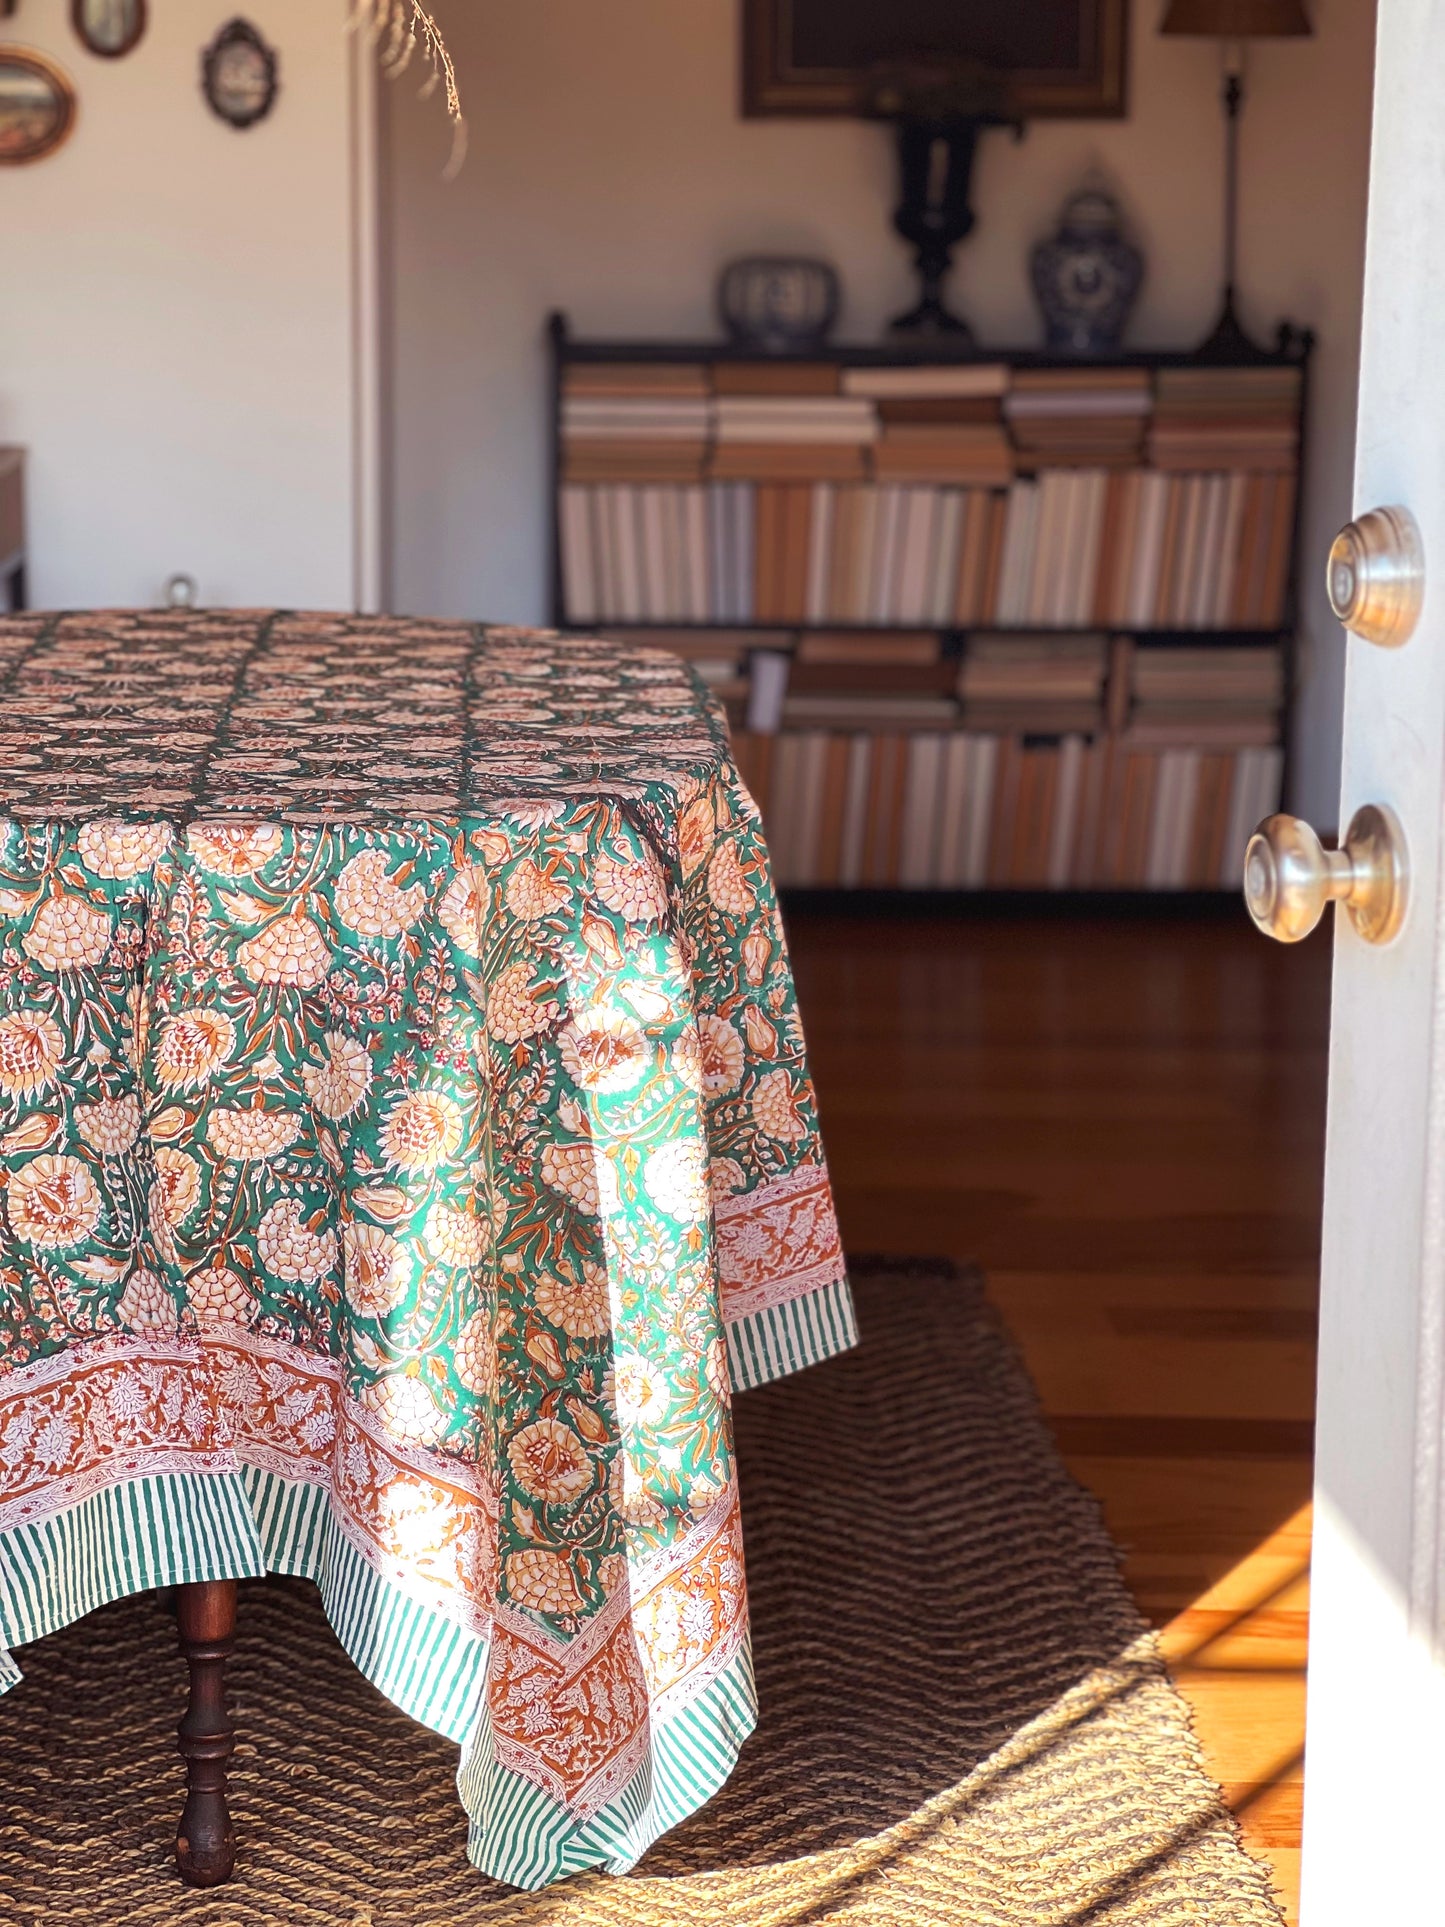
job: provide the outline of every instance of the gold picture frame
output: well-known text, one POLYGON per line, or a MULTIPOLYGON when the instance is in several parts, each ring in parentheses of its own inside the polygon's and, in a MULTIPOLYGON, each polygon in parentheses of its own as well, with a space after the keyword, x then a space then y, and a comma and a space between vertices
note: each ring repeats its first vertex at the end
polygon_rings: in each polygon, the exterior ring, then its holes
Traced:
POLYGON ((0 46, 0 166, 20 166, 45 158, 64 144, 74 127, 77 111, 75 88, 66 73, 46 56, 30 48, 4 44, 0 46))

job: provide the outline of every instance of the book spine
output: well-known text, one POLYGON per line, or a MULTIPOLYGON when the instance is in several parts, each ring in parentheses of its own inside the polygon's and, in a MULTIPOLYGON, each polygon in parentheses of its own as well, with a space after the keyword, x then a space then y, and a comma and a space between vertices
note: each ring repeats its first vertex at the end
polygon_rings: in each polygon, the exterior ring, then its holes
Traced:
POLYGON ((1277 627, 1284 622, 1294 521, 1294 503, 1297 484, 1294 474, 1288 473, 1274 477, 1274 524, 1266 569, 1263 602, 1264 614, 1262 626, 1277 627))
POLYGON ((851 739, 846 734, 836 733, 828 737, 823 780, 823 791, 820 815, 816 880, 821 886, 836 886, 842 882, 843 849, 848 794, 851 739))
POLYGON ((1039 514, 1039 484, 1020 480, 1009 490, 1003 553, 1000 572, 997 619, 1001 626, 1020 626, 1027 622, 1038 534, 1039 514))
POLYGON ((970 489, 962 492, 960 548, 954 607, 954 623, 959 626, 969 626, 984 619, 984 582, 991 525, 991 499, 986 491, 970 489))
POLYGON ((888 793, 885 820, 887 833, 883 851, 884 867, 880 882, 889 886, 899 884, 903 844, 904 816, 908 767, 908 736, 896 735, 890 738, 892 749, 891 787, 888 793))
POLYGON ((1205 754, 1200 757, 1197 784, 1197 801, 1190 833, 1185 880, 1190 887, 1211 888, 1219 872, 1227 808, 1228 780, 1232 758, 1221 754, 1205 754))
POLYGON ((753 562, 753 601, 754 619, 759 622, 778 622, 782 616, 783 574, 784 490, 782 485, 764 483, 756 486, 755 547, 753 562))
POLYGON ((1081 513, 1069 619, 1078 627, 1099 621, 1100 584, 1103 577, 1104 546, 1112 477, 1103 471, 1083 471, 1081 475, 1081 513))
POLYGON ((811 485, 790 485, 782 491, 779 539, 780 551, 777 561, 779 614, 785 622, 801 622, 806 620, 810 534, 813 490, 811 485))
POLYGON ((945 736, 931 732, 915 732, 908 741, 899 883, 907 887, 928 888, 937 882, 937 844, 945 736))
POLYGON ((939 491, 936 515, 936 541, 930 568, 931 580, 926 619, 938 628, 949 627, 953 622, 957 587, 960 571, 963 519, 966 500, 965 492, 954 487, 939 491))
POLYGON ((733 484, 732 501, 734 587, 733 601, 737 612, 736 620, 744 625, 753 622, 759 618, 753 592, 756 576, 757 525, 758 510, 756 489, 752 483, 733 484))
POLYGON ((900 529, 900 552, 896 602, 898 621, 906 627, 923 626, 930 616, 931 566, 936 537, 936 516, 940 490, 930 486, 914 486, 904 489, 900 529))
POLYGON ((1107 570, 1107 619, 1110 623, 1127 624, 1130 620, 1130 596, 1143 507, 1142 485, 1144 478, 1142 471, 1134 470, 1113 479, 1117 485, 1116 525, 1112 561, 1107 570))
POLYGON ((1074 882, 1074 853, 1083 794, 1083 783, 1087 752, 1084 737, 1070 734, 1059 745, 1055 796, 1049 833, 1044 879, 1046 886, 1055 890, 1067 889, 1074 882))
POLYGON ((999 738, 992 803, 986 876, 989 885, 1002 886, 1009 882, 1013 858, 1013 848, 1023 770, 1022 751, 1017 737, 999 738))
POLYGON ((1163 478, 1167 492, 1161 536, 1159 573, 1153 605, 1148 619, 1151 626, 1169 627, 1173 618, 1175 589, 1179 574, 1183 525, 1186 518, 1186 498, 1187 478, 1170 477, 1163 478))
POLYGON ((987 531, 980 620, 986 622, 1001 621, 998 610, 1000 604, 1004 546, 1006 537, 1008 495, 1002 492, 989 491, 987 495, 987 531))
POLYGON ((681 487, 664 485, 653 490, 657 500, 654 516, 659 554, 656 572, 654 619, 660 621, 686 621, 690 599, 684 543, 681 487))
POLYGON ((1102 878, 1100 850, 1101 825, 1114 750, 1113 741, 1105 736, 1086 746, 1083 754, 1078 815, 1070 858, 1072 880, 1078 887, 1089 887, 1102 878))
POLYGON ((1058 754, 1056 745, 1020 747, 1020 787, 1008 881, 1013 886, 1036 888, 1046 884, 1051 826, 1056 797, 1058 754))
POLYGON ((982 887, 987 881, 993 831, 992 814, 997 791, 1003 739, 995 736, 971 737, 968 761, 968 802, 960 881, 966 887, 982 887))
POLYGON ((1227 476, 1218 568, 1207 619, 1214 628, 1226 628, 1231 625, 1240 563, 1240 552, 1245 504, 1247 476, 1237 471, 1227 476))
POLYGON ((855 552, 861 488, 855 485, 842 485, 834 492, 832 512, 833 527, 826 604, 826 620, 836 622, 848 621, 852 600, 853 560, 855 552))
POLYGON ((1128 625, 1133 628, 1148 628, 1156 625, 1175 491, 1170 477, 1150 472, 1141 477, 1141 522, 1131 586, 1128 625))
POLYGON ((684 490, 684 519, 688 552, 691 559, 689 572, 692 592, 691 620, 704 625, 709 621, 714 602, 713 561, 710 538, 708 489, 702 484, 691 484, 684 490))
POLYGON ((820 483, 813 487, 808 547, 807 584, 805 619, 810 625, 823 626, 829 618, 829 585, 831 568, 835 499, 839 492, 832 484, 820 483))
POLYGON ((887 860, 892 828, 889 818, 892 809, 899 738, 879 732, 872 737, 868 789, 860 866, 861 880, 869 886, 887 883, 887 860))
POLYGON ((775 738, 771 813, 766 824, 774 874, 779 886, 790 886, 796 879, 796 860, 801 760, 801 740, 794 732, 779 732, 775 738))
POLYGON ((791 665, 789 656, 782 651, 753 650, 750 660, 747 728, 753 734, 770 734, 780 731, 791 665))
POLYGON ((1037 479, 1035 532, 1025 578, 1020 591, 1017 620, 1040 626, 1054 623, 1054 596, 1062 574, 1061 561, 1068 493, 1068 477, 1056 471, 1043 471, 1037 479))
POLYGON ((858 887, 864 881, 864 865, 872 787, 872 761, 876 739, 864 733, 856 733, 849 740, 844 817, 840 842, 839 882, 846 887, 858 887))
POLYGON ((974 739, 959 730, 944 738, 939 809, 939 825, 936 867, 938 884, 945 888, 961 888, 965 882, 967 833, 969 825, 969 759, 974 739))
POLYGON ((1209 477, 1205 485, 1205 500, 1201 534, 1190 614, 1192 627, 1201 628, 1212 627, 1214 603, 1222 564, 1229 477, 1222 474, 1209 477))
POLYGON ((1159 761, 1157 753, 1133 752, 1127 758, 1122 825, 1122 842, 1119 881, 1126 886, 1137 887, 1144 883, 1154 816, 1159 761))
POLYGON ((591 490, 576 484, 562 487, 560 520, 564 601, 564 619, 574 623, 594 621, 598 613, 594 551, 591 526, 591 490))
POLYGON ((879 514, 879 489, 869 486, 858 489, 856 499, 856 522, 846 621, 864 624, 870 620, 871 596, 879 514))
POLYGON ((907 491, 899 484, 885 484, 876 489, 877 517, 867 609, 867 620, 883 626, 894 620, 898 601, 897 586, 901 547, 901 525, 907 491))
POLYGON ((799 738, 799 794, 797 802, 798 819, 794 852, 794 882, 801 885, 814 885, 818 879, 820 841, 825 771, 829 738, 826 732, 812 731, 799 738))
POLYGON ((706 510, 706 530, 709 554, 709 614, 713 621, 726 623, 738 620, 733 607, 732 589, 731 520, 728 485, 711 483, 704 486, 706 510))

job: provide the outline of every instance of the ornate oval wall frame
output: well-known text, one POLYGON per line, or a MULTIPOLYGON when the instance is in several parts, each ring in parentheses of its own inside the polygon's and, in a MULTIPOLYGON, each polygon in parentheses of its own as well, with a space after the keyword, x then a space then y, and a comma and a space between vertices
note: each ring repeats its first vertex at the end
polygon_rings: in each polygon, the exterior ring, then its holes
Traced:
POLYGON ((71 0, 71 20, 74 31, 89 52, 103 58, 120 58, 133 50, 145 33, 148 22, 148 0, 71 0))
POLYGON ((241 131, 266 118, 273 108, 279 88, 279 58, 251 23, 239 17, 224 25, 202 55, 202 84, 206 100, 218 117, 241 131))
POLYGON ((77 109, 75 91, 66 73, 47 57, 31 49, 7 44, 0 46, 0 165, 24 165, 50 155, 64 143, 74 127, 77 109))

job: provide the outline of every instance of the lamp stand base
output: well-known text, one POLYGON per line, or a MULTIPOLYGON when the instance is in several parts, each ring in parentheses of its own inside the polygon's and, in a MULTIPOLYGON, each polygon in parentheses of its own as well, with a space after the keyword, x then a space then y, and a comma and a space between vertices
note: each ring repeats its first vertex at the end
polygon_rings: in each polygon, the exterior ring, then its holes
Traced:
POLYGON ((1228 363, 1270 358, 1271 351, 1254 340, 1245 330, 1239 320, 1235 304, 1235 292, 1232 285, 1226 285, 1218 320, 1209 335, 1193 352, 1196 359, 1209 362, 1228 363))
POLYGON ((935 289, 925 295, 916 306, 892 320, 889 325, 889 333, 895 336, 945 340, 953 348, 973 348, 976 344, 974 332, 967 322, 946 308, 935 289))

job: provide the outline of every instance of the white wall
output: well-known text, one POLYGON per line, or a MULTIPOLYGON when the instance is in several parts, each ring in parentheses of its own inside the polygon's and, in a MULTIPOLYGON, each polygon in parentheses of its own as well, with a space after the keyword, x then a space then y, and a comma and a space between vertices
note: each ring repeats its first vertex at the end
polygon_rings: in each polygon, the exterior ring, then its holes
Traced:
MULTIPOLYGON (((409 611, 535 621, 544 614, 545 393, 541 327, 547 309, 562 306, 586 334, 712 333, 711 293, 719 263, 744 250, 816 250, 839 265, 847 292, 843 334, 868 340, 911 298, 906 254, 887 227, 894 182, 885 131, 855 122, 743 121, 736 111, 736 0, 453 0, 441 15, 459 65, 471 130, 471 153, 459 180, 441 180, 449 142, 442 116, 407 83, 384 89, 383 191, 388 200, 393 604, 409 611)), ((1251 52, 1241 270, 1248 322, 1264 331, 1285 315, 1320 333, 1307 488, 1307 609, 1295 802, 1327 827, 1336 810, 1342 647, 1318 584, 1328 540, 1349 512, 1373 33, 1372 0, 1310 0, 1317 31, 1312 41, 1258 44, 1251 52)), ((989 135, 977 171, 978 230, 955 272, 955 296, 986 340, 1020 344, 1038 338, 1025 255, 1086 171, 1096 167, 1121 196, 1150 265, 1131 339, 1142 345, 1188 345, 1207 331, 1218 298, 1221 156, 1217 52, 1211 44, 1158 38, 1159 0, 1135 0, 1130 119, 1118 123, 1035 123, 1022 146, 989 135)))
POLYGON ((199 93, 200 52, 230 12, 214 0, 152 0, 148 32, 133 54, 114 62, 91 56, 70 30, 68 0, 25 0, 0 37, 49 52, 77 84, 79 120, 66 147, 38 164, 0 171, 0 439, 29 445, 32 599, 40 606, 154 603, 168 574, 189 571, 211 603, 351 606, 353 595, 351 251, 348 61, 345 0, 247 0, 246 12, 281 54, 281 95, 270 119, 241 133, 214 118, 199 93))

